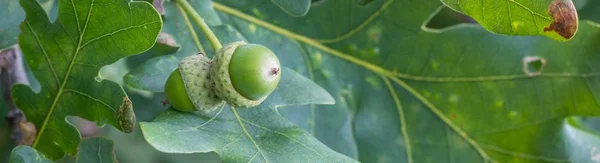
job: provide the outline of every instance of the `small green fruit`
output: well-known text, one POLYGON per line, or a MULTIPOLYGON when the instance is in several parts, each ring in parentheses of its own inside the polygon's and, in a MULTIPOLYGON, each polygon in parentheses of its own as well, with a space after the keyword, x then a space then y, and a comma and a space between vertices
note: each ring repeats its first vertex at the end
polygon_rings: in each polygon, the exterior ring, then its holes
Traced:
POLYGON ((186 112, 190 112, 195 111, 195 108, 193 104, 189 98, 187 91, 185 89, 181 75, 179 69, 177 69, 172 72, 167 81, 165 85, 164 91, 166 95, 167 99, 167 100, 172 107, 178 110, 186 112))
POLYGON ((254 44, 248 44, 244 42, 234 42, 219 50, 213 59, 213 64, 211 68, 211 75, 213 79, 215 93, 234 107, 252 107, 261 104, 277 86, 279 82, 281 74, 281 70, 280 63, 276 55, 270 50, 262 45, 254 44))
POLYGON ((212 88, 212 83, 209 75, 209 71, 211 66, 211 60, 201 55, 193 55, 185 58, 180 62, 179 67, 170 76, 165 85, 165 91, 168 101, 175 109, 186 112, 200 111, 207 112, 213 111, 224 103, 214 92, 212 88))

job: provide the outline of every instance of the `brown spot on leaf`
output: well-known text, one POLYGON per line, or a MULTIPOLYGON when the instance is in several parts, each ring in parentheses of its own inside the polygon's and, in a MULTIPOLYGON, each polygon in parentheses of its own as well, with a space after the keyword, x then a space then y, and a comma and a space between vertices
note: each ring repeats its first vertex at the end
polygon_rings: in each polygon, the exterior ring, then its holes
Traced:
POLYGON ((552 16, 554 20, 550 26, 544 28, 544 32, 553 31, 557 32, 558 34, 567 39, 571 39, 577 30, 578 23, 578 19, 577 12, 571 0, 554 0, 548 7, 548 13, 552 16))

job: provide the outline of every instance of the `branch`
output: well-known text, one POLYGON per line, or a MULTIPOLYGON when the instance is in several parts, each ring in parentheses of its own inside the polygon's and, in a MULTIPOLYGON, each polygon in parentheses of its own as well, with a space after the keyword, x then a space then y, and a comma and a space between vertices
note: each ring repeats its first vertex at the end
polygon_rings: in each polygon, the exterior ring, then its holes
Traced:
POLYGON ((11 86, 17 83, 29 84, 27 78, 22 60, 22 56, 20 48, 18 46, 14 46, 14 47, 0 51, 0 88, 3 92, 4 100, 9 110, 6 118, 12 130, 11 138, 16 142, 27 145, 31 143, 30 140, 35 137, 36 133, 35 127, 31 122, 27 122, 25 117, 22 111, 16 107, 13 101, 11 94, 11 86))

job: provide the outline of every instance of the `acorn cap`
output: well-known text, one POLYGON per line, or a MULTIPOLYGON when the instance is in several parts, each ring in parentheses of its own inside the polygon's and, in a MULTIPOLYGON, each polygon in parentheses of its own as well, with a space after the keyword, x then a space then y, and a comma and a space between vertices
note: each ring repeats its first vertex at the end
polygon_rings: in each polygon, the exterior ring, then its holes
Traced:
POLYGON ((228 102, 231 106, 236 107, 253 107, 258 105, 267 98, 266 96, 262 98, 256 100, 252 100, 245 97, 235 90, 230 77, 229 68, 229 64, 231 61, 232 56, 236 49, 241 46, 248 43, 241 41, 233 42, 218 50, 217 53, 213 59, 213 64, 210 70, 211 75, 215 93, 221 98, 228 102))
POLYGON ((210 112, 216 110, 220 106, 224 104, 224 101, 216 95, 212 88, 212 84, 210 74, 211 60, 203 55, 193 55, 185 58, 180 62, 179 67, 184 85, 187 93, 196 110, 206 112, 210 112))

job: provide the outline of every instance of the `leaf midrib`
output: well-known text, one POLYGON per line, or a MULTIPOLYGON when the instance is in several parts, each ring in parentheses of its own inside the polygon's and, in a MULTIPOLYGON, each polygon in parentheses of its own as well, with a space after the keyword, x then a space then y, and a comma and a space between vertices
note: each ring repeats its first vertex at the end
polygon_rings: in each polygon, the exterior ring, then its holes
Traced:
MULTIPOLYGON (((351 62, 390 79, 408 91, 423 103, 447 125, 451 128, 470 144, 471 144, 484 160, 493 162, 496 161, 492 159, 474 139, 470 138, 466 132, 456 125, 428 100, 414 89, 399 78, 410 80, 429 82, 469 82, 488 81, 509 80, 525 78, 534 78, 538 77, 553 78, 586 78, 600 76, 600 73, 595 72, 585 73, 544 73, 537 76, 529 76, 524 74, 508 75, 479 76, 477 77, 439 77, 417 76, 391 71, 365 61, 353 57, 349 55, 330 48, 325 46, 319 41, 287 30, 251 16, 235 9, 230 8, 217 2, 213 2, 213 7, 218 10, 225 13, 245 20, 263 27, 277 33, 312 46, 329 54, 351 62)), ((350 35, 355 32, 351 32, 350 35)))
MULTIPOLYGON (((33 144, 32 147, 36 147, 48 124, 49 119, 51 118, 55 108, 58 102, 61 97, 65 87, 68 82, 68 78, 71 72, 76 59, 82 47, 81 45, 89 22, 89 19, 93 10, 94 0, 91 0, 90 6, 86 20, 85 24, 84 25, 83 30, 80 31, 80 35, 76 50, 70 62, 66 73, 57 94, 54 99, 49 111, 40 130, 40 131, 33 144)), ((71 1, 73 8, 75 17, 76 17, 78 29, 80 29, 80 26, 78 17, 78 13, 76 10, 76 8, 73 0, 71 0, 71 1)), ((42 47, 41 43, 39 47, 42 47)), ((48 64, 52 65, 51 63, 48 64)))
MULTIPOLYGON (((26 22, 30 30, 31 30, 44 54, 49 66, 55 77, 57 84, 60 84, 58 91, 54 97, 53 101, 39 131, 36 138, 33 143, 32 147, 36 147, 41 137, 44 133, 49 122, 64 92, 73 92, 91 99, 97 102, 110 109, 111 109, 114 113, 115 109, 102 101, 84 93, 71 89, 66 89, 66 86, 68 83, 71 72, 75 64, 77 64, 76 60, 82 49, 88 45, 92 43, 105 37, 111 36, 117 33, 129 30, 130 29, 143 27, 151 24, 160 23, 157 21, 150 22, 137 25, 133 25, 110 32, 88 40, 84 42, 84 38, 92 13, 95 0, 91 0, 89 9, 83 29, 80 27, 78 15, 73 0, 71 0, 76 19, 77 27, 80 33, 78 42, 76 46, 76 49, 70 62, 68 66, 67 71, 64 76, 62 83, 60 83, 52 63, 41 42, 37 35, 33 30, 27 19, 26 22)), ((61 28, 68 34, 70 33, 66 32, 65 25, 61 22, 60 22, 61 28)))
POLYGON ((232 15, 253 23, 290 38, 297 40, 333 55, 358 65, 390 79, 414 95, 442 120, 477 150, 481 157, 487 160, 493 161, 492 160, 481 147, 460 128, 456 125, 429 101, 406 83, 399 79, 398 79, 396 75, 390 71, 378 66, 330 48, 322 44, 317 41, 307 37, 287 30, 254 17, 237 10, 221 4, 217 2, 213 2, 213 7, 218 10, 227 14, 232 15))
MULTIPOLYGON (((390 79, 408 91, 420 100, 424 104, 445 123, 476 149, 482 158, 487 161, 494 161, 474 139, 470 138, 466 132, 456 125, 448 118, 428 100, 410 86, 401 80, 400 78, 410 80, 429 82, 472 82, 491 81, 510 80, 528 78, 544 77, 545 78, 587 78, 600 76, 600 73, 595 72, 585 73, 543 73, 537 76, 529 76, 525 74, 507 75, 478 76, 472 77, 438 77, 418 76, 391 71, 370 63, 361 60, 344 53, 335 50, 322 45, 325 41, 311 38, 295 33, 248 15, 235 9, 230 8, 214 1, 213 6, 220 11, 240 18, 263 27, 272 31, 315 47, 326 52, 331 55, 344 59, 374 72, 390 79)), ((338 38, 336 38, 331 40, 339 41, 344 38, 348 38, 348 35, 354 34, 369 23, 371 21, 366 21, 355 29, 348 33, 338 38)), ((537 14, 533 14, 548 20, 550 19, 537 14)))

